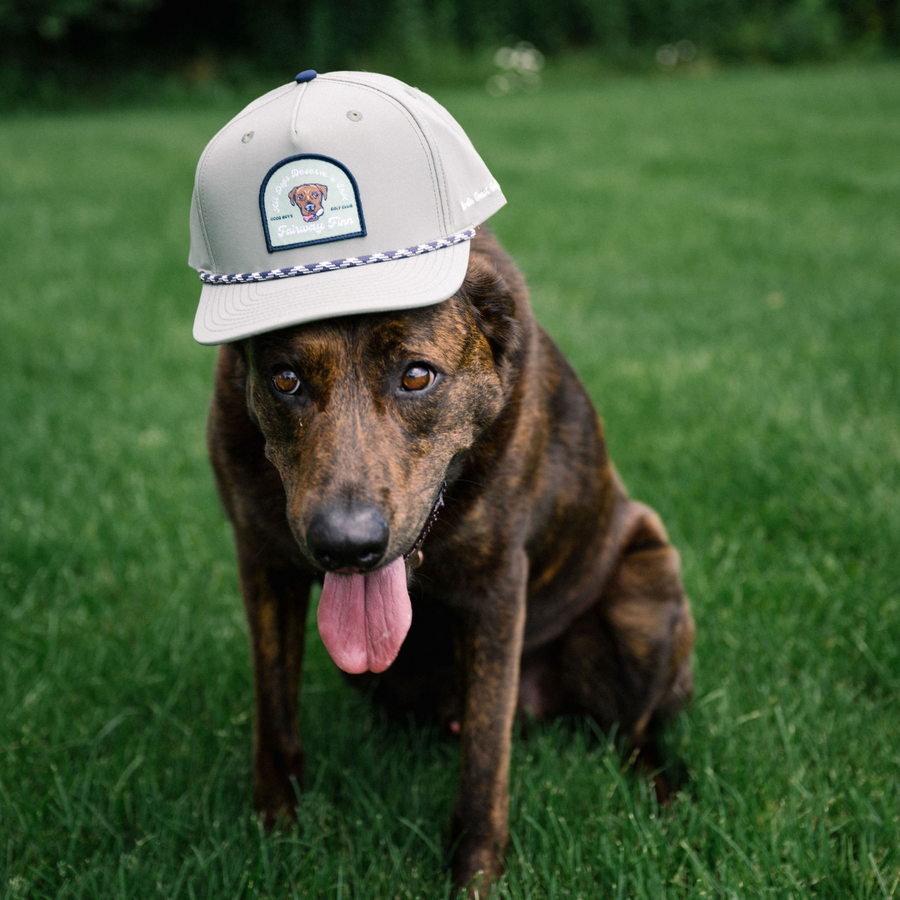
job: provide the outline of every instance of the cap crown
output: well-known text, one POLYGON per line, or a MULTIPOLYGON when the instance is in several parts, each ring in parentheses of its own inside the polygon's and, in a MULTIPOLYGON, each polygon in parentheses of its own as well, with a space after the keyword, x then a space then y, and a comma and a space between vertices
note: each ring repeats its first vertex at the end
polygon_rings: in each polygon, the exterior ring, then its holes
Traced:
POLYGON ((443 107, 427 95, 388 76, 339 71, 275 89, 247 106, 211 140, 198 164, 191 210, 191 267, 218 274, 244 273, 314 264, 324 259, 386 252, 444 238, 484 221, 506 203, 501 191, 460 126, 443 107), (309 219, 300 216, 299 200, 309 201, 309 219), (308 199, 305 187, 329 199, 308 199), (351 176, 341 185, 341 171, 351 176), (350 188, 356 188, 355 211, 350 188))

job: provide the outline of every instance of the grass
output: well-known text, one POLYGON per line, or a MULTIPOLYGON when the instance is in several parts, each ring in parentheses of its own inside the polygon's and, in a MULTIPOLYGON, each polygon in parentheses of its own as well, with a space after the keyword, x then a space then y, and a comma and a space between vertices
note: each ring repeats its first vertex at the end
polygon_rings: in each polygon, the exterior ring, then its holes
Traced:
MULTIPOLYGON (((695 706, 669 733, 690 779, 671 811, 658 811, 645 784, 623 772, 609 742, 583 722, 549 722, 515 743, 511 789, 512 851, 501 894, 509 898, 900 897, 900 566, 900 330, 897 325, 900 272, 900 69, 883 65, 788 72, 738 72, 702 79, 627 78, 496 100, 471 90, 438 93, 472 136, 511 201, 492 223, 529 278, 539 316, 575 363, 605 418, 612 455, 633 494, 659 509, 680 551, 698 625, 695 706)), ((308 748, 308 780, 297 826, 264 837, 250 811, 251 686, 249 656, 230 539, 205 460, 203 429, 214 353, 189 337, 199 283, 186 265, 188 207, 195 162, 210 135, 236 110, 221 107, 8 117, 0 123, 0 363, 0 898, 446 898, 446 831, 457 779, 457 748, 428 728, 391 728, 344 685, 317 639, 310 640, 301 722, 308 748)))

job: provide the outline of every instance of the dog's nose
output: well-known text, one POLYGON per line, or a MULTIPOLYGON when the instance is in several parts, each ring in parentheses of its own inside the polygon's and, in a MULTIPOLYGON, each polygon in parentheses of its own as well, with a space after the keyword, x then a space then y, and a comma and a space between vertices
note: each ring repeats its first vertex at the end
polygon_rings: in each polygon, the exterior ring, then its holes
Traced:
POLYGON ((389 536, 389 525, 380 512, 375 507, 345 507, 341 506, 320 511, 311 520, 307 533, 307 545, 315 561, 329 572, 344 569, 368 569, 377 564, 386 552, 389 536))

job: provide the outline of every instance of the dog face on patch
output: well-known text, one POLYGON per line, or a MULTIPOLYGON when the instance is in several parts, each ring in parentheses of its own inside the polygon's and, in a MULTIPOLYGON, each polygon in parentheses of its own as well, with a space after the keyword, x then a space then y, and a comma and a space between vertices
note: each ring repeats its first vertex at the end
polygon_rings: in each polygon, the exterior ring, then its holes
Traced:
POLYGON ((503 354, 510 337, 497 326, 505 314, 497 309, 482 311, 466 297, 464 288, 457 296, 433 306, 401 312, 350 316, 305 325, 249 339, 244 350, 248 366, 247 394, 250 412, 266 438, 266 455, 279 472, 285 488, 290 526, 305 558, 322 571, 347 571, 317 551, 316 538, 324 515, 330 529, 379 531, 381 538, 370 558, 350 564, 355 572, 375 568, 412 551, 435 505, 448 470, 498 415, 508 389, 503 382, 503 354))
POLYGON ((324 214, 323 202, 327 197, 327 187, 319 184, 305 184, 293 188, 289 194, 290 203, 299 209, 306 222, 314 221, 324 214))

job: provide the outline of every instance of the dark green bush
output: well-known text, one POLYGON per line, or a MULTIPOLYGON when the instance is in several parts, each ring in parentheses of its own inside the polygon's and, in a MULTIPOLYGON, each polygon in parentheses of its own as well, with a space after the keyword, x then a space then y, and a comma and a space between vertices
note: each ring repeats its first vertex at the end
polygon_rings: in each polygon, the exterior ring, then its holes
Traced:
POLYGON ((435 59, 493 48, 508 40, 527 40, 551 56, 575 49, 599 53, 607 66, 633 65, 637 59, 652 62, 658 46, 690 40, 702 58, 727 62, 764 61, 783 63, 831 58, 848 53, 888 53, 900 50, 900 3, 896 0, 491 0, 388 0, 379 4, 364 0, 139 0, 0 0, 0 104, 21 95, 37 96, 106 85, 121 72, 177 73, 180 78, 203 78, 220 59, 232 70, 238 60, 264 75, 302 68, 364 67, 371 61, 426 73, 435 59))

